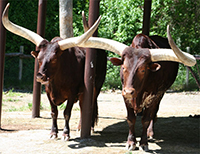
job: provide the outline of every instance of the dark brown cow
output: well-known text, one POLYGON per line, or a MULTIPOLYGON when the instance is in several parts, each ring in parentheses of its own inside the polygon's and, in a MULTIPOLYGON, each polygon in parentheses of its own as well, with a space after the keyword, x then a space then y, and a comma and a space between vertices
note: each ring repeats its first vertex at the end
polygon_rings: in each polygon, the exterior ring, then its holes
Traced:
MULTIPOLYGON (((151 121, 155 120, 156 114, 157 113, 160 101, 162 98, 164 93, 171 85, 174 81, 176 77, 178 66, 178 62, 182 63, 189 66, 193 66, 196 62, 195 58, 191 55, 181 51, 176 45, 173 41, 169 32, 169 25, 167 30, 168 34, 168 39, 171 49, 162 49, 158 48, 158 46, 167 48, 166 43, 162 42, 160 37, 157 41, 155 37, 155 42, 151 40, 147 37, 141 35, 133 41, 136 42, 130 47, 126 45, 119 42, 103 38, 99 38, 91 37, 80 46, 85 47, 90 47, 104 49, 111 51, 120 55, 123 58, 110 58, 111 62, 115 65, 121 65, 121 69, 120 73, 122 84, 122 94, 124 98, 127 109, 127 119, 129 126, 129 133, 128 137, 127 146, 130 150, 135 149, 136 145, 135 126, 136 114, 140 112, 144 109, 142 121, 143 129, 140 145, 144 150, 148 150, 147 133, 147 129, 149 126, 151 121)), ((149 130, 149 135, 152 136, 153 130, 149 130)))
MULTIPOLYGON (((136 119, 136 115, 144 109, 143 113, 142 122, 143 128, 140 145, 146 152, 148 148, 147 136, 152 137, 153 135, 153 121, 155 121, 156 116, 159 106, 159 104, 163 96, 166 91, 173 83, 176 77, 178 69, 178 62, 169 61, 161 56, 160 61, 158 57, 158 59, 153 61, 152 56, 149 52, 149 49, 158 48, 160 47, 165 48, 170 48, 170 47, 166 39, 158 36, 152 36, 153 41, 148 37, 142 34, 138 34, 133 40, 131 45, 132 49, 127 47, 121 54, 122 58, 110 58, 111 62, 115 65, 121 65, 121 69, 120 74, 122 85, 122 92, 127 110, 127 120, 129 127, 129 133, 128 137, 127 146, 130 150, 135 149, 136 145, 135 124, 136 119), (147 132, 148 126, 149 128, 147 132)), ((162 49, 161 51, 160 51, 162 56, 162 49)))
MULTIPOLYGON (((5 27, 12 32, 25 38, 33 42, 38 47, 39 51, 32 51, 31 54, 38 60, 39 66, 39 70, 37 74, 37 81, 45 85, 45 89, 51 106, 51 113, 53 121, 51 131, 51 138, 57 138, 58 128, 57 123, 58 111, 57 106, 60 105, 67 100, 67 104, 64 113, 65 125, 63 133, 64 140, 69 140, 70 134, 69 122, 71 114, 71 110, 73 106, 73 104, 79 100, 80 107, 82 108, 83 93, 84 85, 84 77, 85 55, 85 49, 83 48, 75 47, 77 42, 82 42, 83 35, 79 38, 72 38, 63 40, 59 37, 55 37, 50 42, 35 33, 21 27, 15 25, 9 22, 8 17, 8 5, 4 12, 2 20, 5 27)), ((97 104, 97 98, 105 78, 106 70, 106 66, 107 58, 106 53, 101 51, 102 52, 97 52, 97 61, 95 79, 94 94, 93 99, 94 102, 92 120, 92 128, 94 125, 97 120, 98 111, 97 104)), ((97 27, 100 20, 99 19, 96 23, 87 33, 91 33, 90 37, 97 27)))
MULTIPOLYGON (((135 113, 141 112, 139 110, 145 109, 143 113, 142 124, 143 122, 143 128, 142 139, 139 144, 142 145, 145 150, 147 150, 147 137, 153 138, 153 122, 155 122, 156 114, 159 108, 160 102, 165 92, 173 83, 177 75, 178 69, 178 63, 176 62, 165 61, 155 63, 149 62, 145 64, 148 69, 144 69, 144 64, 140 66, 139 60, 135 60, 139 63, 131 64, 132 68, 128 69, 127 72, 132 72, 130 71, 137 70, 126 78, 121 70, 122 83, 124 86, 123 91, 123 95, 127 109, 128 113, 128 120, 130 132, 128 139, 128 144, 127 146, 131 145, 134 150, 134 145, 136 142, 133 124, 134 126, 136 120, 135 113), (136 101, 133 105, 129 106, 129 97, 130 93, 136 93, 135 97, 136 101), (149 117, 151 120, 151 124, 149 125, 149 117), (141 72, 145 71, 145 73, 140 74, 140 70, 141 72), (126 83, 127 80, 130 83, 126 83), (143 78, 141 81, 141 76, 143 78), (148 126, 150 127, 147 129, 148 126), (147 130, 147 135, 146 133, 147 130)), ((157 48, 170 48, 167 39, 159 36, 151 36, 152 40, 147 36, 142 34, 138 34, 133 40, 131 47, 136 48, 150 48, 148 49, 157 48)))

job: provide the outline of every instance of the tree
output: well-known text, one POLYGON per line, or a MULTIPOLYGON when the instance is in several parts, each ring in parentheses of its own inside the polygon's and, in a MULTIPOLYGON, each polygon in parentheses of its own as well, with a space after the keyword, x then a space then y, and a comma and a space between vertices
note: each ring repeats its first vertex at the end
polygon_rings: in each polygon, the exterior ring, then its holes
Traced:
POLYGON ((59 0, 59 17, 60 21, 59 19, 60 31, 60 37, 64 39, 71 37, 73 37, 73 0, 59 0))

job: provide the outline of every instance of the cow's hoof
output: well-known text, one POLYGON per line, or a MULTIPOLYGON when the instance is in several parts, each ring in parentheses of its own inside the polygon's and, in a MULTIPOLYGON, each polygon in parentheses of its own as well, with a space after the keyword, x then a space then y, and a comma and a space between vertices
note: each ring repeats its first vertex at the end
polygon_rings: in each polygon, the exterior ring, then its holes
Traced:
POLYGON ((76 132, 80 132, 82 130, 78 128, 77 127, 76 132))
POLYGON ((64 141, 69 141, 70 137, 68 134, 63 134, 62 139, 64 141))
POLYGON ((151 135, 148 139, 149 142, 154 142, 155 140, 151 135))
POLYGON ((50 139, 57 139, 58 137, 58 135, 54 133, 53 133, 51 134, 50 135, 50 139))
POLYGON ((91 127, 91 133, 94 133, 95 132, 94 127, 91 127))
POLYGON ((136 145, 133 143, 129 144, 128 142, 126 145, 126 149, 130 151, 135 150, 136 149, 136 145))
POLYGON ((146 152, 149 151, 148 145, 140 145, 140 149, 146 152))

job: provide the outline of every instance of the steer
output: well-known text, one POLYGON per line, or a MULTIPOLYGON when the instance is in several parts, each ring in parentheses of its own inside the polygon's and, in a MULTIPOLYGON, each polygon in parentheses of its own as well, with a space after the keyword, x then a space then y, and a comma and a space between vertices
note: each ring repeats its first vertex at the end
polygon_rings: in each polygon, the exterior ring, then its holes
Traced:
MULTIPOLYGON (((121 56, 121 58, 110 58, 111 62, 115 65, 121 66, 120 76, 122 83, 122 92, 127 110, 127 120, 129 127, 129 133, 128 137, 127 146, 130 150, 134 150, 136 146, 135 126, 136 114, 140 112, 143 108, 143 119, 142 117, 143 130, 140 143, 140 146, 146 151, 148 150, 147 131, 151 121, 155 120, 156 114, 158 110, 159 104, 163 96, 165 91, 169 88, 176 78, 178 66, 177 62, 182 63, 188 66, 192 66, 196 64, 196 59, 191 55, 182 51, 177 47, 172 38, 169 31, 169 25, 167 31, 169 44, 172 49, 166 49, 158 48, 158 46, 162 47, 166 47, 165 43, 157 41, 154 42, 147 37, 145 40, 151 44, 139 45, 136 39, 136 44, 132 44, 133 47, 128 46, 119 42, 113 40, 102 38, 91 37, 79 46, 84 47, 98 48, 111 51, 121 56), (157 46, 155 42, 159 42, 157 46)), ((153 132, 149 130, 150 134, 153 132)))
MULTIPOLYGON (((50 42, 43 38, 37 34, 22 27, 16 25, 10 22, 8 18, 8 11, 9 5, 6 6, 2 19, 4 26, 10 31, 31 41, 38 47, 38 51, 32 51, 31 54, 38 60, 39 66, 39 70, 36 77, 38 82, 45 85, 45 89, 51 106, 52 126, 51 131, 51 138, 57 138, 58 128, 57 123, 58 111, 57 106, 60 105, 67 100, 67 105, 64 111, 65 127, 64 126, 63 136, 64 140, 69 140, 70 134, 69 122, 73 105, 78 99, 81 108, 82 108, 84 81, 85 52, 85 49, 80 47, 76 47, 78 43, 84 42, 84 40, 91 36, 98 26, 100 19, 99 17, 98 21, 86 33, 79 37, 71 38, 63 40, 62 38, 58 37, 53 38, 50 42)), ((105 78, 106 70, 106 66, 107 58, 106 53, 101 51, 102 52, 97 52, 97 63, 95 72, 95 78, 94 93, 93 98, 94 104, 91 108, 93 109, 91 126, 94 127, 94 125, 97 120, 98 109, 97 108, 97 98, 105 78)))
MULTIPOLYGON (((154 134, 153 129, 153 123, 155 122, 156 118, 156 114, 159 108, 159 106, 160 102, 166 91, 173 83, 174 82, 177 75, 178 69, 178 62, 164 61, 160 62, 157 62, 160 68, 154 72, 154 70, 149 69, 149 73, 145 75, 144 74, 145 82, 138 93, 137 98, 138 99, 143 100, 139 103, 138 101, 139 106, 141 104, 146 105, 144 101, 148 102, 148 104, 155 104, 155 107, 149 107, 149 112, 154 113, 153 117, 147 130, 147 137, 151 138, 152 139, 154 134), (152 85, 151 88, 149 88, 149 85, 152 85)), ((150 49, 162 47, 160 48, 170 48, 170 46, 167 39, 160 36, 151 36, 149 37, 143 34, 139 34, 135 36, 131 45, 131 47, 136 48, 148 48, 150 49)), ((130 75, 127 77, 135 80, 134 83, 135 83, 139 82, 141 85, 141 82, 137 80, 136 76, 140 76, 140 74, 137 74, 137 72, 130 75)), ((134 84, 131 86, 135 88, 133 89, 138 89, 137 85, 139 85, 134 84)), ((142 120, 144 122, 146 117, 144 116, 142 120)), ((122 90, 126 91, 126 87, 122 90)), ((124 98, 126 99, 126 95, 124 98)), ((134 121, 135 119, 131 120, 134 121)), ((129 108, 129 106, 126 107, 129 108)), ((142 140, 141 143, 142 145, 142 140)), ((146 149, 147 151, 147 146, 146 149)))
MULTIPOLYGON (((136 147, 136 142, 135 127, 136 115, 143 110, 143 114, 142 121, 143 128, 140 145, 146 152, 148 149, 148 144, 147 137, 153 137, 153 123, 156 117, 160 102, 163 96, 166 91, 173 83, 177 75, 178 69, 178 62, 182 62, 186 65, 192 65, 178 59, 174 59, 174 55, 166 53, 172 50, 163 49, 159 49, 159 47, 166 48, 170 47, 168 43, 164 38, 156 36, 152 37, 153 40, 142 34, 138 34, 133 40, 131 45, 132 49, 127 47, 120 55, 123 57, 121 59, 117 58, 110 58, 111 62, 115 65, 121 65, 121 69, 120 74, 122 85, 122 93, 127 110, 127 120, 129 127, 129 132, 127 144, 127 148, 130 150, 134 150, 136 147)), ((168 29, 169 40, 173 49, 176 51, 177 50, 182 53, 175 45, 172 41, 170 34, 168 29)), ((195 62, 195 58, 194 61, 193 66, 195 62)))

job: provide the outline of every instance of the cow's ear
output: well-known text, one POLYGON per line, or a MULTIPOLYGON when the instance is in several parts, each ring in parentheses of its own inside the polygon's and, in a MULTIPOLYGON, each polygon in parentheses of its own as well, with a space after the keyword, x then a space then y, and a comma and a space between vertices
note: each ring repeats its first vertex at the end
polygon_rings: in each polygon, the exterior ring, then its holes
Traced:
POLYGON ((154 72, 158 71, 161 67, 161 65, 157 63, 153 63, 149 65, 149 69, 153 72, 154 72))
POLYGON ((122 60, 119 58, 112 57, 108 59, 112 62, 113 65, 119 66, 123 64, 122 60))
POLYGON ((58 57, 62 55, 64 51, 62 50, 58 50, 60 49, 56 50, 56 54, 58 57))
POLYGON ((31 55, 35 58, 37 58, 39 51, 31 51, 31 55))

